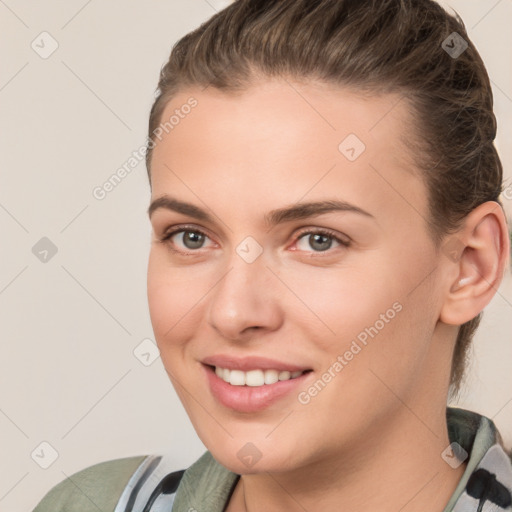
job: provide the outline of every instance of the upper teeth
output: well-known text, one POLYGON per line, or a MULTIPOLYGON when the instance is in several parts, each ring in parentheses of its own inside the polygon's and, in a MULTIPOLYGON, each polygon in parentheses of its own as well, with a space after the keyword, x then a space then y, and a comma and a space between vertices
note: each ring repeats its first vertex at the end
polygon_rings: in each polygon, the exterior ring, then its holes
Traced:
POLYGON ((274 369, 266 370, 257 369, 245 372, 240 370, 232 370, 215 366, 215 371, 216 375, 231 385, 241 386, 245 385, 250 386, 261 386, 265 384, 273 384, 279 381, 287 380, 295 378, 301 375, 304 371, 297 371, 293 372, 273 370, 274 369))

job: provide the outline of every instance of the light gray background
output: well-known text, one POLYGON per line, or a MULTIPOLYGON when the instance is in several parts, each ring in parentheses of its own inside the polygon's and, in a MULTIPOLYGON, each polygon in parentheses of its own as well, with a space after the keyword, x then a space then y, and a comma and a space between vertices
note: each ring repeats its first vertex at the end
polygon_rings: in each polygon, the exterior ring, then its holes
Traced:
MULTIPOLYGON (((1 231, 0 300, 1 351, 0 364, 0 511, 31 510, 49 488, 80 469, 105 460, 142 454, 173 452, 176 470, 189 466, 204 450, 170 384, 159 358, 147 367, 132 352, 152 333, 146 299, 146 268, 151 229, 146 214, 150 194, 143 161, 102 202, 91 195, 94 187, 101 186, 144 143, 149 112, 159 73, 175 41, 228 3, 215 0, 102 2, 89 0, 30 2, 0 0, 0 102, 2 107, 0 149, 0 227, 1 231), (46 236, 59 248, 57 254, 44 264, 32 252, 33 245, 46 236), (47 52, 51 41, 40 33, 47 30, 60 46, 45 60, 31 48, 32 41, 47 52), (47 470, 39 466, 51 462, 51 450, 41 442, 48 442, 59 454, 47 470)), ((466 393, 457 405, 478 411, 494 419, 510 447, 512 443, 512 343, 512 282, 510 273, 486 312, 474 349, 475 356, 466 393)), ((510 184, 512 156, 512 34, 509 23, 512 18, 512 0, 451 0, 444 3, 459 11, 487 66, 493 84, 499 128, 498 145, 510 184)), ((511 212, 512 188, 505 208, 511 212)))

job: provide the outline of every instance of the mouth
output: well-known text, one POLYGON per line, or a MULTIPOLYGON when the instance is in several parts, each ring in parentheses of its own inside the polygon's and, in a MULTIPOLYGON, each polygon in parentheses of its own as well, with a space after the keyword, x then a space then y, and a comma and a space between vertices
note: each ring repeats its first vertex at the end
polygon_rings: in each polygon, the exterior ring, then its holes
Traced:
POLYGON ((270 407, 279 401, 281 411, 282 402, 287 399, 292 400, 297 397, 300 388, 305 388, 314 370, 279 370, 271 368, 263 369, 253 369, 246 371, 202 363, 206 379, 206 385, 216 402, 227 409, 243 413, 255 413, 270 407))

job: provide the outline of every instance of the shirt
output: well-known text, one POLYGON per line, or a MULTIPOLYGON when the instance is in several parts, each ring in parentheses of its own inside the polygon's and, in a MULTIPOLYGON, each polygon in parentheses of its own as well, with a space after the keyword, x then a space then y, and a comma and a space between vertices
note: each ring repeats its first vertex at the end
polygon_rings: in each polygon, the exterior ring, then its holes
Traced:
MULTIPOLYGON (((207 450, 201 457, 186 470, 172 471, 173 463, 172 453, 164 455, 147 455, 104 462, 80 471, 51 489, 37 506, 33 512, 141 512, 223 512, 240 477, 222 466, 207 450)), ((477 413, 459 408, 447 407, 446 414, 450 445, 441 455, 453 468, 466 458, 467 465, 464 473, 443 512, 512 512, 512 455, 504 448, 501 436, 492 420, 477 413)))

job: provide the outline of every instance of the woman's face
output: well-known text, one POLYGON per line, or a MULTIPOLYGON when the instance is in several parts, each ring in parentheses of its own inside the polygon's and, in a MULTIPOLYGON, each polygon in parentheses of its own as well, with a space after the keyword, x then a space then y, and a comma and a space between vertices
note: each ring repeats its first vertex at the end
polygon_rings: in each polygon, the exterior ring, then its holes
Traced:
POLYGON ((436 252, 427 231, 427 192, 399 138, 408 136, 406 100, 390 95, 365 99, 345 89, 275 80, 263 82, 238 95, 221 93, 213 88, 185 90, 173 98, 164 111, 162 124, 171 119, 157 141, 152 160, 152 240, 148 274, 148 297, 152 323, 163 364, 201 440, 219 462, 237 474, 297 468, 350 451, 362 440, 407 414, 405 403, 430 404, 448 381, 451 347, 435 347, 442 297, 442 255, 436 252))

